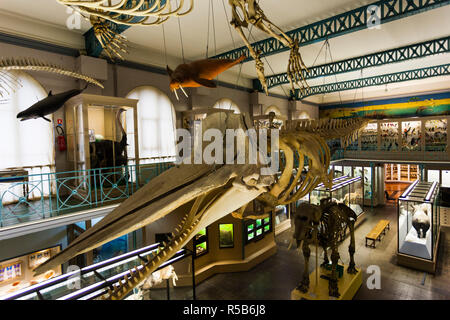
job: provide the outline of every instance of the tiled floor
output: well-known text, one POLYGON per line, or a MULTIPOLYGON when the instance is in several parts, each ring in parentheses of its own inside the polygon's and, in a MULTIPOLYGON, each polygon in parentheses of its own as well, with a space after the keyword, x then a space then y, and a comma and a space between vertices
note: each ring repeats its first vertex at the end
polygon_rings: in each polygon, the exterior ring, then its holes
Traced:
MULTIPOLYGON (((436 275, 428 274, 396 265, 397 239, 396 206, 387 206, 368 213, 365 221, 359 225, 356 231, 356 250, 355 259, 358 267, 363 268, 363 284, 353 299, 424 299, 450 299, 450 234, 441 238, 438 267, 436 275), (379 220, 386 218, 392 221, 391 229, 383 239, 377 245, 376 249, 366 248, 364 242, 365 236, 379 220), (381 270, 381 290, 369 290, 366 285, 367 276, 366 270, 369 265, 378 265, 381 270)), ((211 277, 197 286, 197 299, 202 300, 216 299, 239 300, 249 300, 253 299, 270 300, 290 300, 290 292, 300 281, 303 270, 303 256, 293 249, 287 250, 289 239, 289 232, 285 232, 277 237, 278 250, 276 254, 248 272, 221 274, 211 277)), ((345 264, 349 262, 348 248, 349 237, 341 245, 340 250, 341 258, 345 264)), ((310 268, 314 269, 314 251, 313 249, 310 268)))

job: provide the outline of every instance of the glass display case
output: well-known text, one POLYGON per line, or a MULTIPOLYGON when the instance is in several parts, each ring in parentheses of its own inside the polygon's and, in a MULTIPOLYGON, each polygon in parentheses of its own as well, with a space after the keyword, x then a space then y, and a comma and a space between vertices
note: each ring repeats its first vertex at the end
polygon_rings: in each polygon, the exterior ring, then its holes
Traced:
POLYGON ((378 124, 376 123, 369 123, 366 127, 362 132, 361 137, 361 150, 364 151, 373 151, 377 150, 378 142, 378 124))
POLYGON ((341 166, 334 166, 334 177, 339 177, 344 176, 343 169, 343 167, 341 166))
POLYGON ((285 205, 280 205, 275 207, 275 227, 276 227, 285 221, 288 221, 289 219, 289 211, 287 206, 285 205))
POLYGON ((380 126, 381 133, 380 150, 383 151, 398 151, 399 149, 398 141, 399 137, 398 130, 399 127, 398 122, 387 122, 385 123, 381 123, 380 126))
POLYGON ((371 200, 373 195, 372 174, 372 168, 370 167, 364 167, 364 177, 363 175, 364 181, 364 198, 368 200, 371 200))
POLYGON ((430 268, 423 260, 430 261, 435 261, 435 257, 437 246, 440 225, 439 188, 438 182, 420 182, 417 179, 401 196, 398 201, 398 254, 399 256, 398 263, 432 272, 430 268), (423 261, 414 263, 414 259, 420 259, 423 261))
POLYGON ((320 205, 320 200, 330 198, 339 203, 343 203, 348 206, 359 216, 363 214, 362 179, 361 177, 354 177, 342 176, 333 180, 333 184, 331 189, 326 188, 323 184, 320 184, 311 192, 310 201, 311 204, 320 205))
POLYGON ((344 166, 343 169, 343 175, 346 176, 350 176, 348 177, 352 176, 352 167, 350 166, 344 166))
POLYGON ((436 120, 431 120, 425 121, 425 151, 442 152, 447 150, 447 119, 438 119, 436 120))
POLYGON ((74 170, 82 170, 98 168, 107 168, 124 165, 128 164, 128 160, 135 159, 139 159, 137 111, 137 104, 138 100, 87 94, 81 94, 67 101, 65 108, 66 127, 67 145, 67 160, 71 165, 74 170), (126 110, 125 117, 120 110, 126 110))
POLYGON ((421 146, 421 142, 422 130, 421 131, 422 121, 408 121, 406 122, 402 122, 402 151, 420 151, 422 150, 421 146))

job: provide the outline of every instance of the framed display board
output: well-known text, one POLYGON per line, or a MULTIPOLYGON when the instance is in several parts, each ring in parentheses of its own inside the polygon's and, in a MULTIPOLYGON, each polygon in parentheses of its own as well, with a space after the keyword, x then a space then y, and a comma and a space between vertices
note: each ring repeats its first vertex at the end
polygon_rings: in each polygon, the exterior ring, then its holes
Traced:
POLYGON ((205 254, 208 252, 208 231, 206 227, 205 229, 203 229, 194 237, 193 242, 195 252, 195 256, 196 258, 205 254))
POLYGON ((35 276, 33 270, 38 266, 57 254, 61 251, 61 245, 45 249, 14 258, 13 258, 0 262, 0 296, 16 291, 47 280, 62 274, 62 265, 49 270, 43 274, 35 276))
POLYGON ((247 244, 253 241, 258 241, 262 239, 265 235, 266 233, 270 233, 272 230, 272 217, 270 216, 264 219, 250 220, 246 222, 245 227, 246 235, 245 239, 245 243, 247 244))
POLYGON ((219 248, 233 248, 234 246, 234 225, 232 224, 219 224, 219 248))

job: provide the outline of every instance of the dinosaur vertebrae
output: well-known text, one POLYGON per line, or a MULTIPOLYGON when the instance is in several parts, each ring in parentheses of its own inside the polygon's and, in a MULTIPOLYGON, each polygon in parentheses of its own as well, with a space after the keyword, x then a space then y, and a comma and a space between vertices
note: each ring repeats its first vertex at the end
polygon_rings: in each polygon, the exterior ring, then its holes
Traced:
POLYGON ((68 0, 56 0, 60 3, 69 6, 76 6, 80 12, 88 15, 109 20, 115 23, 119 24, 132 26, 133 25, 150 26, 162 24, 171 17, 177 17, 185 15, 189 13, 193 10, 193 0, 191 0, 188 8, 183 13, 182 11, 185 5, 185 0, 180 0, 178 7, 172 8, 171 0, 105 0, 83 1, 76 0, 72 1, 68 0), (150 17, 155 20, 149 21, 150 17))
MULTIPOLYGON (((96 80, 88 76, 72 71, 66 69, 56 65, 49 63, 33 58, 2 58, 0 61, 0 71, 14 71, 18 70, 23 71, 37 71, 54 73, 79 79, 98 86, 104 88, 102 84, 96 80)), ((5 78, 0 78, 0 81, 4 81, 5 78)))
POLYGON ((365 128, 370 120, 361 118, 349 119, 329 119, 325 118, 318 120, 299 120, 287 121, 285 128, 286 131, 307 132, 317 134, 325 140, 340 139, 342 147, 345 147, 357 139, 358 133, 361 129, 365 128))
POLYGON ((318 184, 322 182, 327 186, 331 186, 333 172, 328 173, 331 158, 330 151, 324 139, 313 133, 304 132, 301 134, 294 132, 283 132, 280 137, 280 150, 284 153, 285 161, 285 165, 281 175, 276 183, 268 193, 262 195, 259 199, 273 207, 277 205, 286 205, 297 201, 313 190, 318 184), (302 174, 306 156, 308 160, 308 171, 305 177, 302 178, 302 174), (295 156, 298 156, 298 167, 295 167, 295 156), (295 176, 293 173, 296 168, 295 176))

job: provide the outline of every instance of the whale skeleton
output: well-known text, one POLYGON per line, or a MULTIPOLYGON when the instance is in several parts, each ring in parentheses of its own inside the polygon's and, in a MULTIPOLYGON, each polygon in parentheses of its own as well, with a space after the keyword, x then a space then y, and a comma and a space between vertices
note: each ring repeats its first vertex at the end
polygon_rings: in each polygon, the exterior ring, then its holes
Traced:
MULTIPOLYGON (((125 298, 134 288, 142 284, 153 272, 187 244, 199 231, 216 221, 230 214, 239 219, 266 218, 276 205, 293 203, 310 192, 321 182, 330 188, 334 172, 328 172, 330 161, 330 152, 325 139, 340 138, 344 147, 352 142, 359 130, 365 127, 368 121, 364 119, 340 120, 305 120, 287 121, 286 129, 279 130, 279 148, 284 154, 284 162, 280 174, 263 175, 261 170, 267 166, 260 160, 256 164, 229 164, 215 165, 201 164, 197 165, 183 164, 173 167, 156 177, 130 197, 93 227, 84 232, 65 249, 37 268, 35 272, 39 274, 76 256, 89 251, 120 236, 124 235, 157 221, 181 207, 185 209, 185 215, 171 234, 167 243, 163 242, 161 250, 128 273, 103 296, 104 299, 116 300, 125 298), (255 200, 262 204, 263 210, 256 215, 248 215, 245 208, 255 200), (306 161, 308 165, 307 173, 302 175, 306 161)), ((253 128, 248 114, 235 114, 219 112, 206 117, 201 125, 203 130, 213 128, 225 133, 227 129, 238 129, 247 130, 253 128)), ((257 143, 250 135, 246 135, 246 153, 257 143)), ((276 130, 267 136, 270 141, 276 130)), ((260 159, 264 153, 258 149, 260 159)), ((234 155, 238 157, 239 149, 234 155)))

